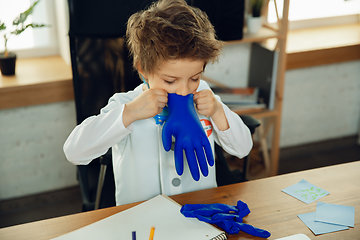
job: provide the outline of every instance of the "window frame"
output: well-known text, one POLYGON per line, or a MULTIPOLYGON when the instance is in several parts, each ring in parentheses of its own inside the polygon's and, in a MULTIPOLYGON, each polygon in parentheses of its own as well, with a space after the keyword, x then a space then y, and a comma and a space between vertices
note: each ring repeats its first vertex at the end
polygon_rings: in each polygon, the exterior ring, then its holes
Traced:
MULTIPOLYGON (((33 13, 30 17, 32 18, 32 22, 37 23, 44 23, 43 18, 47 19, 46 23, 49 27, 33 29, 30 28, 25 30, 25 32, 17 36, 16 35, 12 35, 9 41, 9 51, 16 53, 18 58, 22 58, 39 57, 46 56, 59 55, 59 47, 58 32, 56 16, 58 14, 55 7, 55 0, 42 0, 35 8, 33 13), (36 38, 47 38, 47 44, 43 45, 36 43, 34 47, 24 48, 20 48, 21 40, 23 43, 27 39, 20 40, 20 43, 16 44, 18 46, 11 46, 11 42, 13 38, 18 38, 22 36, 27 31, 33 31, 31 38, 36 40, 36 38)), ((1 35, 0 48, 0 52, 4 51, 2 33, 1 35)), ((29 6, 35 2, 35 0, 29 0, 29 6)), ((26 9, 21 8, 17 16, 26 9)), ((11 29, 11 24, 7 23, 7 27, 11 29)), ((4 2, 8 0, 2 0, 2 4, 7 4, 4 2)))
MULTIPOLYGON (((302 0, 289 0, 289 26, 288 25, 289 30, 299 29, 303 29, 317 27, 331 26, 344 24, 359 23, 360 21, 360 0, 343 0, 344 2, 349 1, 355 1, 354 5, 359 5, 359 12, 349 12, 349 14, 340 15, 336 14, 328 16, 323 16, 315 17, 291 20, 292 8, 292 2, 294 5, 294 1, 298 1, 300 3, 307 4, 302 0)), ((274 0, 268 0, 268 7, 265 18, 265 21, 271 24, 276 23, 275 19, 276 19, 275 7, 274 0)), ((276 3, 278 10, 279 17, 281 18, 282 9, 283 5, 283 0, 276 0, 276 3)), ((312 0, 317 1, 319 0, 312 0)))

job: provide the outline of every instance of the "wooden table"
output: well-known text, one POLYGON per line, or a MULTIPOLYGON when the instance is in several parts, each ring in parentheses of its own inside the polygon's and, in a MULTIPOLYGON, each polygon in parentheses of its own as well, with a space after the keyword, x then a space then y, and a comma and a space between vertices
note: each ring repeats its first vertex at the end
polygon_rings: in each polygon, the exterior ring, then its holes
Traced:
MULTIPOLYGON (((268 230, 272 233, 270 239, 274 239, 300 233, 306 234, 310 239, 325 239, 329 240, 334 239, 360 239, 360 161, 316 169, 283 175, 226 186, 177 195, 170 197, 181 204, 202 203, 208 204, 211 203, 222 203, 234 205, 240 199, 248 204, 251 212, 244 220, 251 225, 268 230), (321 201, 328 203, 346 205, 355 207, 355 227, 347 230, 315 236, 296 215, 316 211, 316 201, 310 204, 306 204, 282 192, 280 190, 296 183, 302 179, 306 179, 309 182, 330 192, 328 196, 321 198, 321 201)), ((124 210, 138 204, 138 203, 115 207, 34 222, 0 229, 0 239, 3 240, 31 239, 35 240, 50 239, 87 225, 124 210)), ((244 233, 228 237, 230 240, 241 239, 260 239, 244 233)))

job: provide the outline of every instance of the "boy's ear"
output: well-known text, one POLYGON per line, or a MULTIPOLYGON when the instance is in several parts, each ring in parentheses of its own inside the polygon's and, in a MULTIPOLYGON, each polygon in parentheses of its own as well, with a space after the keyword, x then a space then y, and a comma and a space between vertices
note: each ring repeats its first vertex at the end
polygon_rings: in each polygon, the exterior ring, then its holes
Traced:
POLYGON ((148 84, 148 80, 147 82, 146 78, 143 73, 142 69, 141 69, 139 65, 138 69, 138 73, 140 78, 143 82, 145 84, 149 87, 147 88, 150 88, 148 84))
POLYGON ((146 79, 146 76, 145 76, 143 71, 141 67, 140 68, 140 63, 137 68, 138 71, 140 75, 141 79, 144 79, 142 78, 146 79))

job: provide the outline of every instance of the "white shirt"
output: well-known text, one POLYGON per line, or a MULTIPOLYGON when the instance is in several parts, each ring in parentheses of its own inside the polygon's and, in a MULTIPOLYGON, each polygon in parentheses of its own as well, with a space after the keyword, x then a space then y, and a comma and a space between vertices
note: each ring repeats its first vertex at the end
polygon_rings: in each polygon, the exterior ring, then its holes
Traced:
MULTIPOLYGON (((125 104, 129 102, 143 92, 142 83, 132 91, 125 93, 117 93, 112 96, 106 106, 101 110, 99 115, 90 117, 86 119, 72 131, 64 145, 64 152, 69 161, 77 165, 86 165, 96 158, 106 153, 108 149, 112 146, 113 167, 116 189, 116 204, 120 205, 149 199, 159 194, 171 195, 216 187, 215 165, 209 168, 209 174, 206 178, 200 174, 200 181, 193 180, 186 161, 184 165, 184 172, 182 176, 177 175, 175 168, 173 151, 166 152, 162 146, 161 133, 162 126, 156 124, 154 118, 135 121, 126 128, 123 124, 122 117, 125 104)), ((198 114, 200 120, 206 132, 214 153, 214 141, 218 143, 224 150, 230 154, 241 158, 248 155, 252 147, 252 141, 250 132, 239 116, 230 110, 226 105, 222 104, 229 124, 229 129, 225 131, 219 131, 212 119, 198 114)), ((201 81, 198 90, 210 89, 205 81, 201 81)), ((220 97, 216 97, 220 102, 220 97)))

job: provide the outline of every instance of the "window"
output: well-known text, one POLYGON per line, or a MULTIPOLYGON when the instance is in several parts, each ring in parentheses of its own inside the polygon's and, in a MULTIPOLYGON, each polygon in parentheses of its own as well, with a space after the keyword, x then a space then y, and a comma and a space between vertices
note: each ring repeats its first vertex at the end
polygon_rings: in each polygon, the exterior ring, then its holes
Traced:
MULTIPOLYGON (((56 25, 54 0, 41 0, 36 6, 32 14, 27 21, 35 23, 43 23, 51 26, 35 29, 29 28, 19 35, 12 35, 8 42, 8 49, 17 53, 18 57, 31 57, 53 55, 59 54, 58 53, 57 29, 56 25)), ((0 0, 0 20, 4 22, 8 29, 6 31, 12 27, 12 21, 22 12, 23 12, 33 4, 36 0, 0 0)), ((0 52, 4 51, 4 40, 1 33, 0 46, 0 52)))
MULTIPOLYGON (((318 26, 339 24, 359 22, 360 8, 360 0, 290 0, 289 11, 289 29, 302 28, 318 26)), ((276 22, 276 14, 274 5, 273 1, 275 0, 270 0, 269 6, 268 19, 270 23, 276 22)), ((283 5, 283 0, 276 0, 279 9, 281 9, 283 5)), ((279 10, 279 14, 282 12, 279 10)))

